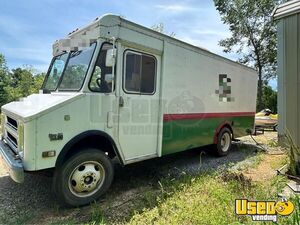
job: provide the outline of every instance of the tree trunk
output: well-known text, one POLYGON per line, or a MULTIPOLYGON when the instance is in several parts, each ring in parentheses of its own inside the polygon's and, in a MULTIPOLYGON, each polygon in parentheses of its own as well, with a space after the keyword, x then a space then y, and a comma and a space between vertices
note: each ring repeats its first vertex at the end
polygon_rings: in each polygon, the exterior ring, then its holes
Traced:
POLYGON ((260 65, 258 68, 258 86, 257 101, 257 111, 259 111, 263 109, 263 104, 262 100, 263 94, 263 87, 262 72, 262 68, 260 65))

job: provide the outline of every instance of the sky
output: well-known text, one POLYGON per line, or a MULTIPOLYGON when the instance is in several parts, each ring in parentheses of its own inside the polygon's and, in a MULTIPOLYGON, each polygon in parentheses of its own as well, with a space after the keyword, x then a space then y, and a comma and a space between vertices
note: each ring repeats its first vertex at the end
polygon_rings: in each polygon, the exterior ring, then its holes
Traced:
POLYGON ((233 60, 237 60, 237 54, 225 54, 222 49, 218 44, 219 40, 231 36, 227 25, 223 25, 218 12, 215 8, 212 0, 184 0, 180 1, 158 0, 147 1, 145 0, 111 0, 107 1, 95 0, 87 0, 83 1, 73 0, 45 0, 41 1, 35 0, 13 0, 9 1, 2 1, 0 11, 0 53, 4 54, 9 68, 11 69, 25 65, 31 65, 40 72, 46 72, 52 57, 52 45, 56 39, 65 38, 68 33, 79 27, 84 26, 92 21, 97 17, 107 13, 111 13, 121 15, 129 20, 147 27, 160 23, 164 24, 167 33, 175 32, 177 38, 233 60))

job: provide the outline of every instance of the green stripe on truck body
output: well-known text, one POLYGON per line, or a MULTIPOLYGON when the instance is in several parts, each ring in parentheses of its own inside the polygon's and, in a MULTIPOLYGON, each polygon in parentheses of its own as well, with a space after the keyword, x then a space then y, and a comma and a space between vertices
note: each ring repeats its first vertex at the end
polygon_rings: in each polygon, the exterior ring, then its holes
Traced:
POLYGON ((182 114, 164 115, 163 131, 162 150, 162 155, 166 155, 198 147, 207 145, 212 144, 216 141, 215 139, 217 131, 225 124, 230 124, 235 138, 247 135, 246 129, 253 129, 254 123, 254 117, 255 113, 211 113, 206 114, 182 114))

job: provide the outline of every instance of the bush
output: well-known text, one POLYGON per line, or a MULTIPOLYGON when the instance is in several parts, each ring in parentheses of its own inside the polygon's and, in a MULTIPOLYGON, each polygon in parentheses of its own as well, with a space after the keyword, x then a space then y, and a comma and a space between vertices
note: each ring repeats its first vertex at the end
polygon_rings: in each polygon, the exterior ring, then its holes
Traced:
POLYGON ((289 146, 289 150, 288 152, 290 164, 289 162, 289 171, 291 175, 299 175, 300 173, 300 167, 299 163, 300 157, 300 150, 295 143, 292 138, 290 134, 287 132, 288 134, 286 135, 287 143, 289 146))

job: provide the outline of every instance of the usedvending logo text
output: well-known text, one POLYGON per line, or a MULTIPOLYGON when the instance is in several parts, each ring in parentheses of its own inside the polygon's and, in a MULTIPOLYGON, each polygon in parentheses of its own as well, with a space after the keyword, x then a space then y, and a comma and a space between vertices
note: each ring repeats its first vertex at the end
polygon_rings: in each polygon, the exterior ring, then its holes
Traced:
POLYGON ((251 216, 253 221, 270 221, 277 222, 277 219, 278 215, 283 216, 288 216, 293 213, 294 209, 294 204, 290 201, 284 200, 284 199, 280 201, 249 201, 246 199, 236 199, 235 202, 235 213, 238 215, 251 216))

